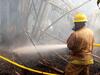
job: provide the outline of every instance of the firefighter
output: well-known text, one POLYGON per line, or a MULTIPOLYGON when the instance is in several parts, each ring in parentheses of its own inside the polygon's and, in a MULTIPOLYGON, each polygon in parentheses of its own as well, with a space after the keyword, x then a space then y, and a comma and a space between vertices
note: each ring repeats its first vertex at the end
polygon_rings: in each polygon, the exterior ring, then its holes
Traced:
POLYGON ((91 30, 85 26, 87 21, 88 21, 86 15, 82 13, 77 13, 74 17, 74 25, 75 23, 74 29, 73 27, 74 33, 73 31, 67 41, 67 46, 70 51, 70 55, 69 62, 66 68, 65 69, 65 75, 90 75, 89 71, 90 67, 90 65, 92 65, 94 63, 93 58, 91 54, 92 54, 94 40, 94 36, 92 30, 91 30))

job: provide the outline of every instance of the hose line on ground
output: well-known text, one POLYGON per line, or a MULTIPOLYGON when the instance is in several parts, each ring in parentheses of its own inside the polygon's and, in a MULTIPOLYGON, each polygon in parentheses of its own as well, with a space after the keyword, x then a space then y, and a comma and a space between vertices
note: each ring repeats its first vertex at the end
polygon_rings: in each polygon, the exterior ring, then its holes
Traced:
POLYGON ((0 55, 0 58, 10 63, 11 64, 23 69, 36 73, 40 74, 49 75, 58 75, 60 74, 56 74, 45 72, 37 70, 35 70, 31 68, 25 66, 17 63, 5 57, 0 55))
MULTIPOLYGON (((60 74, 56 74, 45 72, 37 70, 35 70, 31 68, 25 66, 17 63, 5 57, 0 55, 0 59, 4 60, 10 63, 11 64, 23 69, 36 73, 47 75, 58 75, 60 74)), ((94 47, 100 47, 100 44, 94 44, 94 47)), ((96 57, 98 56, 92 55, 96 57)), ((100 57, 99 56, 99 58, 100 58, 100 57)))

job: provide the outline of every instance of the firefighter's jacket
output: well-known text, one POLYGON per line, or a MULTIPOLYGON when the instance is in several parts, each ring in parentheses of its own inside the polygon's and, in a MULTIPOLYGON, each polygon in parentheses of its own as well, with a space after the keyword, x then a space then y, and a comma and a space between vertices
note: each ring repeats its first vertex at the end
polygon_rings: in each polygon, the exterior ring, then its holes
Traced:
POLYGON ((71 52, 70 56, 71 56, 69 60, 71 63, 76 64, 80 64, 84 65, 93 64, 93 56, 90 54, 92 54, 94 39, 93 32, 89 29, 85 27, 81 29, 76 31, 71 34, 67 41, 67 48, 68 46, 69 50, 71 50, 71 52))

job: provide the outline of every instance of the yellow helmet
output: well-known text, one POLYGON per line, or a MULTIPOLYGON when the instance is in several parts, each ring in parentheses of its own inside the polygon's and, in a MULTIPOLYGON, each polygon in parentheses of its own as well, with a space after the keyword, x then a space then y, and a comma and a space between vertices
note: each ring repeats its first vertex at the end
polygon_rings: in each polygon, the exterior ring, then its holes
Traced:
POLYGON ((81 13, 77 13, 74 17, 74 22, 84 22, 88 21, 87 18, 87 16, 85 14, 81 13))

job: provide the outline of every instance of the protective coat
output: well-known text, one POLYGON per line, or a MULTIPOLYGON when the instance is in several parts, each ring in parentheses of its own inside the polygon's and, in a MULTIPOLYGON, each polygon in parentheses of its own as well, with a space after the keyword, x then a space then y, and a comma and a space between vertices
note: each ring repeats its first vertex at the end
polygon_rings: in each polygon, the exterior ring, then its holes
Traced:
POLYGON ((89 29, 85 27, 84 27, 81 29, 76 31, 71 34, 67 41, 67 45, 69 49, 70 51, 71 49, 71 54, 69 55, 71 55, 70 59, 69 59, 71 63, 76 64, 83 64, 81 65, 93 64, 93 58, 91 54, 92 54, 94 39, 93 32, 89 29))

